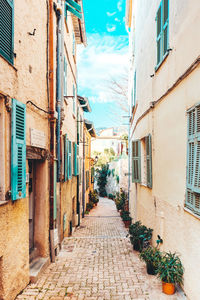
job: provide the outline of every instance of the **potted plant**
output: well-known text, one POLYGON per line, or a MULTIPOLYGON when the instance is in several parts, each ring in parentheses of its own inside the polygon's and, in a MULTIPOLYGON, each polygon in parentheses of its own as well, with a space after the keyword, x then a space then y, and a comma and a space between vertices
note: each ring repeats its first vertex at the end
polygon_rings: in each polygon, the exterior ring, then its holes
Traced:
POLYGON ((142 225, 140 221, 137 221, 129 227, 129 231, 131 243, 133 244, 133 249, 141 252, 145 243, 145 247, 146 246, 150 245, 149 244, 150 239, 151 241, 153 229, 149 228, 148 228, 144 225, 142 225))
POLYGON ((142 252, 140 254, 140 259, 144 261, 145 261, 147 269, 147 273, 151 275, 153 275, 157 274, 157 270, 161 259, 161 254, 160 250, 156 247, 154 247, 150 246, 142 250, 142 252))
POLYGON ((158 276, 162 281, 162 291, 166 294, 171 295, 175 293, 175 284, 182 284, 183 282, 183 276, 184 270, 183 266, 179 257, 176 253, 166 252, 162 257, 160 262, 158 266, 158 276))
POLYGON ((126 228, 128 228, 131 224, 132 218, 130 216, 130 212, 126 211, 123 211, 122 214, 122 219, 124 223, 126 228))

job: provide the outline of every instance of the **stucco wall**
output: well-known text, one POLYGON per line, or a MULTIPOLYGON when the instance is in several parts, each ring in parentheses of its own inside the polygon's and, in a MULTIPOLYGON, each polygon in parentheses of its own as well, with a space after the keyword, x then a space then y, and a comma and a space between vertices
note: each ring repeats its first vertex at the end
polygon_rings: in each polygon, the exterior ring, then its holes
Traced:
POLYGON ((157 72, 155 74, 156 58, 156 26, 155 17, 160 1, 135 1, 135 33, 136 37, 135 46, 135 60, 132 70, 137 70, 137 107, 131 130, 131 140, 140 139, 150 133, 152 137, 152 152, 153 188, 151 189, 139 184, 131 183, 130 203, 131 211, 134 220, 140 220, 146 225, 154 229, 153 240, 154 246, 158 233, 163 239, 162 249, 166 251, 179 252, 185 269, 183 287, 189 299, 199 300, 199 271, 197 267, 200 263, 200 255, 198 250, 200 246, 199 232, 200 228, 200 219, 184 210, 184 206, 186 187, 187 128, 187 109, 199 102, 200 90, 199 83, 200 71, 199 66, 160 102, 136 124, 137 120, 149 106, 150 102, 159 99, 187 69, 199 55, 200 43, 197 32, 200 25, 199 14, 200 10, 199 1, 176 1, 170 1, 169 28, 169 45, 172 50, 157 72))

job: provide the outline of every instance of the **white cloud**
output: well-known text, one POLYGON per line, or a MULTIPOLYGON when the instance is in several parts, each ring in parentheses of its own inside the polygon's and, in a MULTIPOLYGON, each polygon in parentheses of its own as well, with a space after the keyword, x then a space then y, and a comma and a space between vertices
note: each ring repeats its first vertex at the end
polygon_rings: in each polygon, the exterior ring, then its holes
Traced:
POLYGON ((108 17, 114 16, 117 12, 109 13, 111 12, 106 12, 106 13, 108 17))
POLYGON ((122 11, 122 8, 123 0, 119 0, 117 4, 118 11, 122 11))
POLYGON ((109 95, 108 90, 108 86, 107 81, 112 77, 116 78, 122 74, 124 69, 128 64, 128 36, 117 36, 94 34, 88 34, 88 45, 86 48, 80 47, 78 53, 78 79, 79 91, 80 95, 88 97, 90 101, 95 102, 112 102, 113 100, 109 95))
POLYGON ((117 22, 122 22, 117 18, 113 19, 117 22))
POLYGON ((108 32, 114 32, 116 29, 116 25, 112 25, 108 24, 106 26, 108 32))

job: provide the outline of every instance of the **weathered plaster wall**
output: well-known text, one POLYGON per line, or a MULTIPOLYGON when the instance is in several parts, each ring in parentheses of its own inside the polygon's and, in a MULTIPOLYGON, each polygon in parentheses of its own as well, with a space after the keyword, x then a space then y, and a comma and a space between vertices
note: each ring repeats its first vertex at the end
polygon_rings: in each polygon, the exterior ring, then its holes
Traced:
MULTIPOLYGON (((132 215, 135 219, 140 220, 146 225, 154 229, 153 241, 154 245, 158 234, 160 234, 164 242, 161 248, 166 251, 177 251, 180 255, 185 269, 184 278, 184 289, 189 299, 199 300, 199 271, 196 266, 200 264, 200 255, 198 250, 200 246, 199 232, 200 228, 200 220, 184 210, 186 185, 187 117, 186 110, 199 102, 200 91, 199 84, 200 71, 199 66, 185 79, 137 124, 135 131, 132 136, 132 140, 139 139, 151 133, 152 137, 152 154, 153 188, 151 189, 139 184, 131 183, 130 203, 132 215)), ((135 68, 137 72, 137 101, 138 105, 131 132, 134 128, 137 120, 142 113, 148 108, 151 101, 156 100, 165 92, 192 63, 199 56, 200 41, 197 37, 200 24, 199 16, 200 8, 198 1, 170 1, 169 30, 169 44, 172 50, 159 70, 155 74, 154 69, 156 62, 156 29, 155 16, 160 1, 137 1, 136 10, 136 22, 135 26, 136 36, 135 68), (155 76, 150 77, 151 73, 155 76)))

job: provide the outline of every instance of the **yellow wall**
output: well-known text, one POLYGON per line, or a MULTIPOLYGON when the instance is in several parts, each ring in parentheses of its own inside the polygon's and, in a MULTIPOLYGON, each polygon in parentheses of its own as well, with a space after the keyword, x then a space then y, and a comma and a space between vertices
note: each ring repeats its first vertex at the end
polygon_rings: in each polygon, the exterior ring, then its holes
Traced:
POLYGON ((156 28, 155 17, 160 1, 145 2, 145 6, 138 0, 137 4, 135 29, 136 33, 136 48, 134 66, 132 70, 137 69, 137 109, 131 129, 131 140, 142 138, 150 133, 152 137, 152 154, 153 188, 151 189, 139 184, 131 183, 130 203, 131 213, 135 220, 140 220, 146 225, 154 229, 153 240, 154 246, 158 233, 163 238, 162 250, 179 252, 185 269, 184 278, 184 290, 190 299, 199 300, 199 271, 196 266, 200 265, 200 254, 198 250, 200 246, 199 234, 200 230, 200 219, 185 211, 184 206, 186 187, 187 130, 187 109, 198 103, 200 98, 200 89, 199 85, 200 71, 199 66, 166 96, 161 102, 152 109, 142 119, 138 119, 150 106, 150 102, 158 100, 176 81, 188 68, 195 60, 199 54, 200 41, 197 37, 200 24, 199 16, 200 10, 199 1, 196 0, 192 2, 179 0, 170 2, 169 29, 169 45, 172 50, 159 70, 155 73, 156 59, 156 28))

